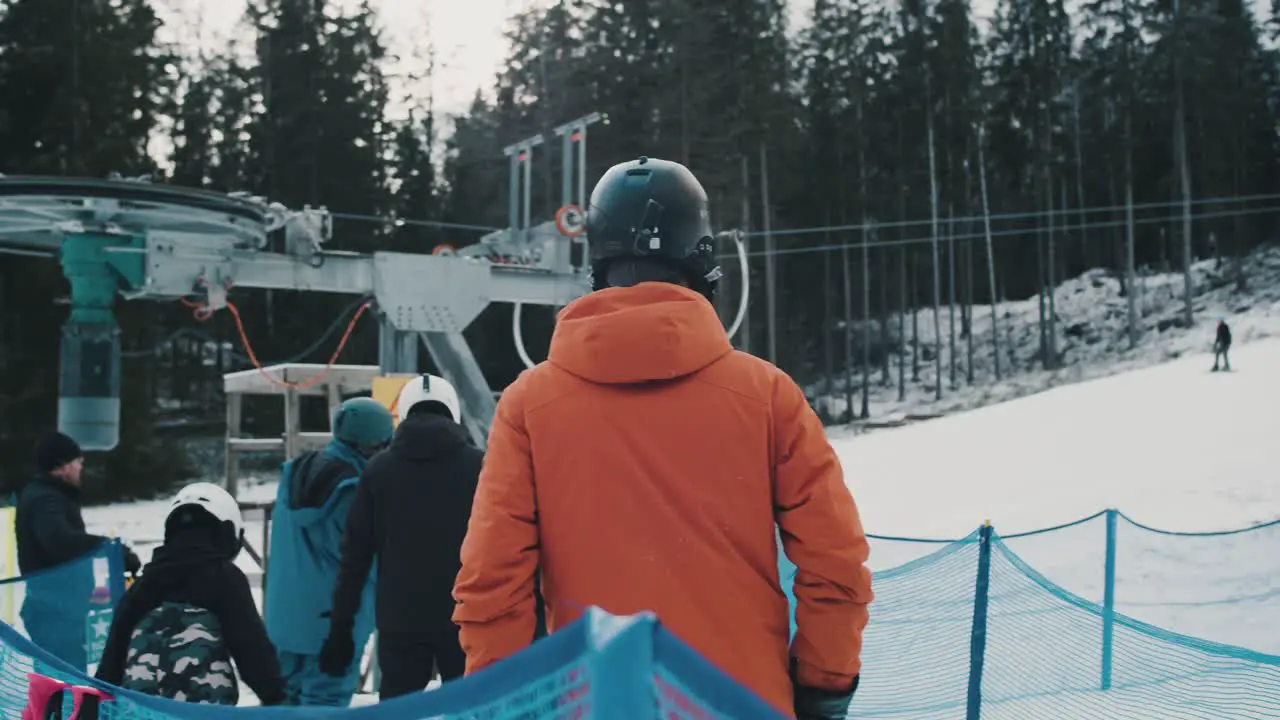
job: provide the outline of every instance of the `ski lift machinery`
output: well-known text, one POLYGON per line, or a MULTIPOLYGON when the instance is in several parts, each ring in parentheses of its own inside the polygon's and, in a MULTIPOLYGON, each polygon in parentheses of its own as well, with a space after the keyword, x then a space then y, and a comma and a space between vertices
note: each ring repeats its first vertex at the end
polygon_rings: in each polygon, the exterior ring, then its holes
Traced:
MULTIPOLYGON (((589 291, 585 223, 585 146, 587 125, 604 119, 593 114, 560 127, 565 163, 565 203, 554 220, 530 227, 529 190, 532 150, 543 138, 531 138, 506 149, 511 165, 511 225, 457 251, 447 248, 434 254, 389 252, 355 253, 324 249, 332 231, 332 218, 325 208, 294 210, 245 193, 226 194, 151 183, 147 177, 97 179, 0 175, 0 253, 57 256, 70 286, 70 313, 62 328, 57 426, 88 450, 112 450, 119 441, 121 345, 113 307, 117 295, 130 300, 185 300, 208 314, 228 306, 226 293, 236 287, 337 293, 373 297, 380 326, 379 371, 386 375, 419 373, 417 343, 424 345, 439 371, 457 387, 469 432, 483 449, 496 406, 495 397, 462 333, 490 302, 513 302, 513 338, 523 363, 532 366, 520 329, 520 309, 527 304, 563 306, 589 291), (268 251, 269 235, 281 230, 285 252, 268 251), (575 148, 579 167, 576 204, 571 181, 575 148)), ((745 282, 731 336, 744 318, 748 299, 745 282)), ((744 278, 748 257, 740 232, 734 234, 744 278)))

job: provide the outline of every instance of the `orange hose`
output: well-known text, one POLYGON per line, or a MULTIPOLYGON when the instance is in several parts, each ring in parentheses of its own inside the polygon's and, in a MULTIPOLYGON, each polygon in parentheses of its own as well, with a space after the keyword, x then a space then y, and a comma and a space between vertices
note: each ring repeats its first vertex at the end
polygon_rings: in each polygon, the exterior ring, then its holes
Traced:
MULTIPOLYGON (((242 318, 235 304, 228 301, 225 306, 232 316, 244 350, 256 370, 273 385, 285 389, 303 390, 314 386, 322 382, 332 369, 348 342, 359 319, 370 307, 372 303, 366 302, 361 305, 348 323, 338 345, 330 357, 324 369, 312 376, 298 382, 290 382, 279 380, 269 374, 257 358, 246 332, 242 318)), ((200 321, 207 321, 214 312, 207 304, 180 298, 183 305, 193 308, 195 318, 200 321)))

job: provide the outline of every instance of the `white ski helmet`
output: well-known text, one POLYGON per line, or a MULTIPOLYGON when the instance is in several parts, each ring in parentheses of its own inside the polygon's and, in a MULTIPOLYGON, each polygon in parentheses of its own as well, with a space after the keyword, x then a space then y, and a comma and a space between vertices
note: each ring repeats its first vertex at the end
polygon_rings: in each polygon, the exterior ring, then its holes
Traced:
POLYGON ((446 408, 454 421, 461 423, 461 412, 460 401, 456 390, 448 381, 441 377, 425 373, 408 381, 402 388, 396 400, 396 420, 401 421, 406 417, 413 406, 422 402, 438 402, 446 408))
POLYGON ((200 506, 218 520, 231 525, 237 544, 243 540, 244 526, 243 518, 237 501, 223 488, 212 483, 200 482, 187 485, 178 492, 171 502, 167 516, 172 516, 179 508, 191 505, 200 506))

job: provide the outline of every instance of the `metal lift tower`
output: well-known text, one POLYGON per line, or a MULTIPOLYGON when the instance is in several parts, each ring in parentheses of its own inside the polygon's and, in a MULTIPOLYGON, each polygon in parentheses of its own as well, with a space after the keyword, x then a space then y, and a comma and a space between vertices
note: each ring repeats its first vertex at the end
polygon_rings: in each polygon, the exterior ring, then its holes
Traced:
POLYGON ((392 252, 354 253, 325 249, 332 232, 332 219, 325 208, 293 210, 244 193, 225 194, 150 183, 146 180, 0 176, 0 246, 17 252, 56 253, 71 288, 71 312, 62 331, 58 426, 88 450, 112 450, 119 441, 120 339, 113 309, 115 298, 160 300, 197 299, 209 313, 224 307, 231 288, 285 289, 374 296, 380 323, 380 364, 383 374, 418 372, 417 343, 423 343, 440 373, 458 388, 468 429, 483 448, 497 402, 462 332, 492 302, 561 306, 588 292, 587 266, 573 263, 573 244, 585 245, 579 208, 569 208, 573 222, 546 222, 530 228, 528 202, 531 152, 541 138, 512 145, 512 225, 454 253, 436 255, 392 252), (519 163, 524 163, 524 217, 517 219, 519 163), (270 233, 284 232, 286 252, 266 251, 270 233))

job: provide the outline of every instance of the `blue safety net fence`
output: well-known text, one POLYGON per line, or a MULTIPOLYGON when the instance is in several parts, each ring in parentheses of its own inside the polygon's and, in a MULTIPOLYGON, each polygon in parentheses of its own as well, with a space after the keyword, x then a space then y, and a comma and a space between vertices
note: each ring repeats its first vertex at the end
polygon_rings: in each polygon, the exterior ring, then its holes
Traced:
MULTIPOLYGON (((991 529, 953 540, 870 535, 876 598, 864 639, 862 680, 849 717, 920 719, 1173 719, 1280 718, 1280 653, 1280 587, 1280 521, 1225 532, 1175 533, 1145 526, 1116 511, 1105 511, 1074 522, 1002 538, 991 529)), ((796 568, 782 559, 783 586, 789 590, 796 568)))
MULTIPOLYGON (((125 591, 122 545, 115 541, 101 544, 87 555, 62 565, 39 572, 0 581, 0 620, 30 638, 43 649, 73 667, 83 671, 94 669, 105 643, 114 605, 125 591)), ((7 713, 0 713, 5 717, 15 717, 7 713)))
MULTIPOLYGON (((1146 528, 1110 510, 1068 525, 1002 538, 989 526, 956 541, 872 536, 873 556, 906 561, 875 573, 876 599, 864 640, 862 681, 849 717, 953 720, 1062 718, 1121 719, 1280 718, 1280 656, 1161 628, 1141 616, 1160 615, 1221 633, 1238 623, 1275 633, 1278 573, 1264 568, 1275 561, 1280 523, 1226 533, 1180 534, 1146 528)), ((649 618, 616 618, 594 608, 585 618, 493 668, 430 692, 359 709, 236 709, 180 704, 97 685, 116 695, 99 717, 147 720, 236 716, 246 712, 293 717, 534 719, 539 718, 768 718, 779 717, 649 618)), ((20 717, 34 671, 76 686, 95 683, 8 625, 0 627, 0 717, 20 717)), ((796 570, 782 557, 779 567, 788 592, 796 570)), ((68 616, 68 627, 87 625, 68 616)), ((12 581, 29 586, 34 577, 12 581)))
POLYGON ((222 706, 187 704, 143 695, 99 683, 54 658, 8 625, 0 625, 0 717, 22 718, 34 685, 48 685, 46 678, 65 683, 62 718, 71 718, 78 688, 93 687, 111 696, 99 705, 100 720, 214 720, 252 713, 257 717, 318 718, 339 716, 347 720, 574 720, 641 717, 698 720, 781 720, 785 717, 742 688, 663 628, 652 615, 615 616, 591 607, 582 619, 484 672, 450 682, 436 690, 359 708, 229 708, 222 706), (32 672, 40 673, 39 684, 31 682, 32 672))
MULTIPOLYGON (((1280 520, 1235 530, 1197 533, 1174 532, 1146 526, 1117 511, 1104 511, 1067 524, 1002 536, 1003 543, 1045 577, 1070 592, 1103 606, 1108 600, 1108 555, 1111 559, 1111 606, 1119 613, 1178 633, 1280 655, 1280 551, 1280 520)), ((957 539, 898 538, 872 535, 871 565, 875 571, 896 567, 933 552, 957 539)))

